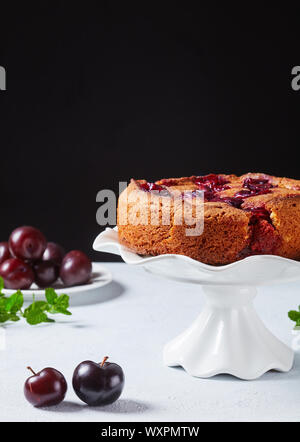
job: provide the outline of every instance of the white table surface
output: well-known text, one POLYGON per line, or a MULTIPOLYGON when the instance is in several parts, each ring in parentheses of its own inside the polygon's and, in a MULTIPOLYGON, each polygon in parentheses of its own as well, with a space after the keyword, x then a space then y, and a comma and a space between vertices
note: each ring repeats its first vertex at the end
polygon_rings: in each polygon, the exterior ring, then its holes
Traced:
MULTIPOLYGON (((107 286, 99 289, 98 295, 86 304, 83 295, 76 299, 78 305, 70 307, 74 316, 68 317, 57 316, 56 323, 29 327, 26 323, 9 324, 4 327, 6 350, 0 350, 0 421, 218 421, 300 421, 300 352, 296 351, 294 367, 289 373, 269 372, 256 381, 243 381, 223 374, 209 379, 192 378, 179 368, 169 368, 162 365, 162 350, 165 343, 187 327, 200 311, 204 301, 199 286, 169 281, 147 273, 143 269, 115 263, 106 263, 107 268, 113 272, 113 282, 107 286), (72 372, 78 363, 88 359, 101 362, 103 355, 110 355, 110 360, 120 364, 125 371, 126 384, 121 398, 114 404, 104 407, 88 407, 79 400, 72 389, 72 372), (45 409, 35 409, 23 397, 23 384, 29 373, 26 369, 27 364, 37 371, 50 365, 63 372, 66 377, 69 386, 65 401, 58 406, 45 409)), ((287 318, 287 311, 300 305, 300 282, 261 288, 255 302, 257 310, 271 331, 290 346, 295 337, 292 333, 293 323, 287 318)))

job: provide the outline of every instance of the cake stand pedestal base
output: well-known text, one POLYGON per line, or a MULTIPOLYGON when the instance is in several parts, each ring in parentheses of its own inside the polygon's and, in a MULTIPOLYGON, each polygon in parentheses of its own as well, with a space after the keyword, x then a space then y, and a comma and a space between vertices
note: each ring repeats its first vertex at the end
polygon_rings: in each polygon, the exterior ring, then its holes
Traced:
POLYGON ((205 307, 200 315, 189 328, 165 346, 164 351, 164 363, 168 366, 181 366, 192 376, 207 378, 224 372, 246 380, 256 379, 264 373, 272 369, 284 372, 291 370, 294 355, 292 350, 268 331, 254 309, 253 300, 257 292, 255 287, 208 285, 202 287, 207 300, 205 307))
POLYGON ((202 286, 207 299, 206 306, 196 321, 183 333, 164 348, 164 363, 169 366, 181 366, 191 375, 199 377, 208 377, 223 373, 231 374, 239 378, 248 380, 257 378, 269 370, 273 369, 284 372, 289 371, 293 363, 293 351, 269 332, 258 316, 252 303, 257 291, 254 285, 261 286, 300 280, 300 262, 273 255, 256 255, 222 266, 211 266, 182 255, 141 256, 131 251, 119 243, 117 230, 108 228, 95 239, 94 246, 95 250, 119 254, 127 264, 143 267, 149 272, 171 280, 197 284, 202 286))

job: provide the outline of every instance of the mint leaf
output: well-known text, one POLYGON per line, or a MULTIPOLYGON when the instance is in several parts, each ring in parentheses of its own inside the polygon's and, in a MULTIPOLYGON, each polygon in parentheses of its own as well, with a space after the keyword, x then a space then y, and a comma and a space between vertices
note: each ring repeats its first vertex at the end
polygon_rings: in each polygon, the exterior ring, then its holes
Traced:
POLYGON ((65 309, 69 307, 69 296, 65 294, 60 295, 57 299, 56 304, 57 306, 58 304, 61 308, 65 308, 65 309))
POLYGON ((27 323, 31 325, 36 325, 45 322, 56 322, 52 319, 48 318, 46 314, 43 311, 36 309, 35 310, 28 312, 26 318, 27 323))
POLYGON ((36 311, 37 312, 45 312, 48 308, 48 303, 45 301, 35 301, 27 307, 24 312, 23 316, 24 316, 26 319, 28 315, 36 311))
POLYGON ((1 309, 5 310, 6 298, 4 297, 2 298, 0 298, 0 311, 1 309))
POLYGON ((35 298, 33 294, 33 303, 26 308, 24 312, 22 310, 24 300, 22 292, 19 290, 12 294, 11 296, 7 297, 1 292, 4 286, 3 280, 0 276, 0 324, 8 321, 17 322, 23 317, 29 325, 34 325, 47 322, 56 322, 47 316, 47 313, 56 314, 58 313, 66 315, 71 315, 71 313, 67 310, 69 306, 69 296, 65 294, 58 296, 58 295, 53 288, 46 288, 45 293, 46 301, 35 301, 35 298))
POLYGON ((20 320, 21 318, 19 316, 12 314, 11 314, 9 318, 10 321, 16 322, 20 320))
POLYGON ((57 312, 68 315, 71 315, 71 311, 70 313, 67 309, 69 306, 69 296, 65 294, 63 294, 58 297, 54 306, 57 311, 57 312))
POLYGON ((8 314, 6 311, 1 310, 0 313, 0 323, 3 323, 9 320, 10 318, 9 312, 8 314))
POLYGON ((69 306, 69 296, 65 294, 63 294, 59 296, 57 295, 54 289, 50 288, 46 290, 46 299, 47 299, 49 304, 50 304, 48 311, 49 313, 54 314, 59 313, 67 315, 71 315, 71 312, 67 310, 69 306))
POLYGON ((5 296, 1 293, 4 287, 4 281, 2 277, 0 275, 0 292, 2 296, 5 296))
POLYGON ((1 297, 0 300, 0 323, 3 323, 9 320, 9 314, 5 309, 5 303, 6 301, 4 297, 1 297))
POLYGON ((295 310, 292 310, 288 312, 288 317, 293 321, 298 322, 296 321, 300 320, 300 312, 295 310))
POLYGON ((23 315, 26 320, 30 325, 34 325, 45 322, 55 322, 55 321, 49 318, 45 312, 48 308, 48 303, 45 301, 34 301, 30 306, 26 308, 23 315))
POLYGON ((5 306, 5 310, 8 312, 15 313, 21 309, 23 305, 24 300, 23 299, 23 295, 19 289, 17 292, 12 295, 8 298, 6 298, 5 306))
POLYGON ((57 299, 58 297, 58 296, 53 288, 46 288, 45 291, 45 295, 47 302, 51 305, 53 305, 57 299))

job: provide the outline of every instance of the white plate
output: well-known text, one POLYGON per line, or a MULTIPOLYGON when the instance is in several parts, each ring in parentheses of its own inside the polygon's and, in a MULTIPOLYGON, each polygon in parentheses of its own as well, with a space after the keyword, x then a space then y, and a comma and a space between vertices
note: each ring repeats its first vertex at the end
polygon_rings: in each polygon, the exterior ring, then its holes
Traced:
MULTIPOLYGON (((110 271, 109 271, 99 263, 92 263, 92 278, 90 282, 86 284, 70 287, 65 287, 60 280, 51 286, 57 290, 55 291, 59 294, 65 293, 71 297, 75 294, 89 292, 94 291, 108 284, 112 281, 112 275, 110 271)), ((24 301, 32 301, 32 295, 34 294, 36 300, 43 300, 45 297, 45 289, 39 289, 34 283, 31 288, 27 290, 21 290, 24 296, 24 301)), ((2 292, 8 296, 16 292, 16 290, 7 289, 3 289, 2 292)), ((99 296, 101 296, 101 291, 99 291, 99 296)))
POLYGON ((183 255, 169 254, 154 256, 142 256, 135 253, 119 243, 117 229, 106 228, 106 230, 100 233, 95 240, 93 246, 94 250, 104 252, 120 255, 127 264, 142 266, 147 270, 165 277, 179 281, 197 283, 203 285, 219 285, 258 286, 295 281, 300 281, 300 262, 274 255, 259 255, 251 256, 239 261, 234 262, 230 264, 219 266, 208 265, 183 255))

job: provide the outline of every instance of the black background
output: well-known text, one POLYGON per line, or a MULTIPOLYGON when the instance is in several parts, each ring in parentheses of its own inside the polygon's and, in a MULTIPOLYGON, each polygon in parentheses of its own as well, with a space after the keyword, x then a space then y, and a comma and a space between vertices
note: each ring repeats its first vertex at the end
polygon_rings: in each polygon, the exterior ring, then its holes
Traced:
POLYGON ((299 113, 300 93, 291 89, 292 67, 300 64, 298 10, 273 6, 247 7, 208 6, 203 3, 173 2, 140 2, 139 6, 129 2, 25 2, 14 4, 8 11, 2 4, 0 23, 0 64, 7 70, 7 91, 0 91, 1 201, 1 240, 5 240, 11 230, 19 225, 33 225, 41 229, 49 239, 59 242, 67 249, 81 249, 97 260, 113 260, 113 256, 92 252, 91 243, 101 228, 96 222, 96 193, 103 188, 118 190, 118 181, 128 181, 131 177, 155 180, 159 178, 216 172, 241 173, 258 171, 300 179, 299 160, 299 113))

